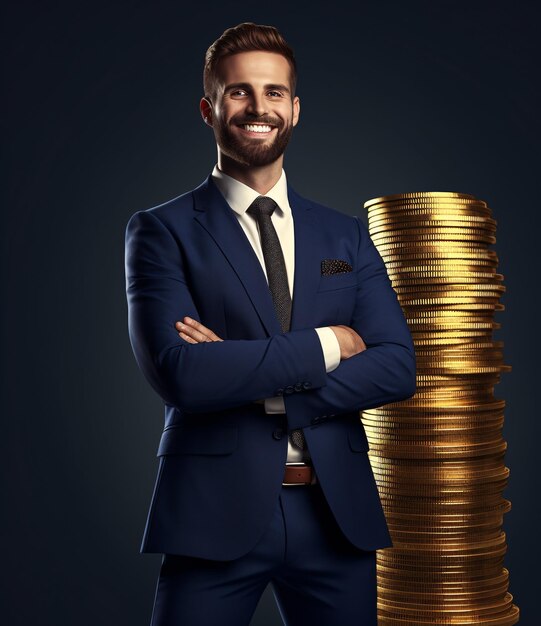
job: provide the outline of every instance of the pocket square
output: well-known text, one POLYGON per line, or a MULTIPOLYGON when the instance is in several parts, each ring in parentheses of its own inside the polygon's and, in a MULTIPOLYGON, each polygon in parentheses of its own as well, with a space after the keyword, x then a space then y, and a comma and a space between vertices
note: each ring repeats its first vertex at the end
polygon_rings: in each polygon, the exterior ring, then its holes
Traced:
POLYGON ((343 260, 337 259, 325 259, 321 261, 321 275, 332 275, 340 273, 345 273, 353 271, 352 266, 347 262, 343 260))

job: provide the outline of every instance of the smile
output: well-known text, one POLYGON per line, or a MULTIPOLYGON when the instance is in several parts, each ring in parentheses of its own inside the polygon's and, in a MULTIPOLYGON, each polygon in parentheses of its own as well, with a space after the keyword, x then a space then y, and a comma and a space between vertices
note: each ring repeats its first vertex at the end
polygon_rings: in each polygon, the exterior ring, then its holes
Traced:
POLYGON ((275 127, 269 125, 263 124, 243 124, 238 127, 246 132, 260 134, 267 134, 271 132, 275 127))

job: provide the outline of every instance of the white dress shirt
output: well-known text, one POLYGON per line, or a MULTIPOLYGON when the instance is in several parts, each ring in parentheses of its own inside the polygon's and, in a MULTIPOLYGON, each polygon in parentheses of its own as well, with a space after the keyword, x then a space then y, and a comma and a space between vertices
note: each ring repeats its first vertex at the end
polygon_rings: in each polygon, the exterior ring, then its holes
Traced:
MULTIPOLYGON (((212 177, 214 182, 235 214, 246 236, 258 258, 266 277, 267 276, 257 221, 246 212, 249 207, 258 196, 262 195, 250 187, 219 170, 217 165, 213 168, 212 177)), ((287 184, 285 172, 282 168, 281 177, 274 186, 264 195, 273 199, 279 207, 272 214, 271 219, 277 233, 282 249, 284 257, 290 294, 293 299, 295 242, 294 237, 294 221, 287 194, 287 184)), ((340 364, 340 349, 338 341, 332 329, 328 327, 315 328, 319 337, 322 347, 327 373, 333 370, 340 364)), ((283 397, 278 396, 265 399, 265 412, 270 413, 285 413, 285 407, 283 397)), ((288 439, 288 447, 287 462, 297 462, 303 460, 303 451, 293 446, 288 439)))

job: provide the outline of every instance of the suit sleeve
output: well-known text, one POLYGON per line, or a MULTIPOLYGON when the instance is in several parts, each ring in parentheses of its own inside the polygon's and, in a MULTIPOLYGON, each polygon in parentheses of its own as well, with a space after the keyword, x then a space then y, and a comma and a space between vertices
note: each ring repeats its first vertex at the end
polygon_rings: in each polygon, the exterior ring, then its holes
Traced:
POLYGON ((277 395, 280 389, 300 383, 305 387, 319 387, 327 383, 323 353, 318 336, 314 329, 302 329, 259 340, 231 340, 192 344, 180 338, 173 324, 185 316, 201 319, 189 289, 182 250, 172 233, 152 211, 139 211, 131 217, 126 228, 125 263, 129 337, 136 360, 145 377, 165 403, 187 412, 217 411, 252 402, 258 399, 277 395))
POLYGON ((354 311, 349 325, 362 337, 367 347, 365 351, 341 362, 338 368, 327 374, 327 385, 300 394, 286 397, 285 403, 289 428, 299 428, 320 422, 344 413, 362 410, 410 398, 415 392, 415 354, 411 335, 395 292, 392 288, 384 263, 370 237, 366 227, 359 218, 355 218, 359 235, 356 266, 357 276, 357 291, 354 311))

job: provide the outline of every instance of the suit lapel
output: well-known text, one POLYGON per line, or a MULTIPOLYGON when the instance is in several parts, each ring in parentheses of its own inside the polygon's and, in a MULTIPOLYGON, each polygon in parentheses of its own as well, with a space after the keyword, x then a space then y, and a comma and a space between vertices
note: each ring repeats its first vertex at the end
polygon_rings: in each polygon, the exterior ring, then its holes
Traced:
POLYGON ((210 174, 205 181, 193 191, 194 205, 196 212, 195 218, 207 231, 219 247, 242 283, 259 317, 269 336, 282 332, 280 326, 265 276, 257 257, 233 211, 215 185, 210 174))
POLYGON ((319 286, 320 276, 321 252, 323 248, 320 229, 316 222, 314 212, 310 203, 299 195, 288 185, 288 199, 293 212, 295 243, 295 271, 291 327, 293 329, 311 328, 314 324, 314 310, 315 294, 319 286))

